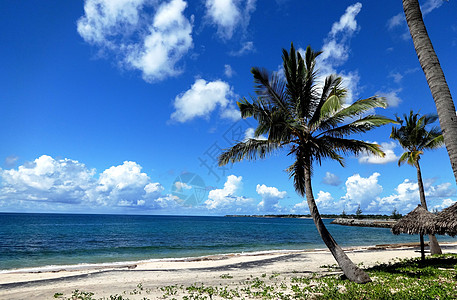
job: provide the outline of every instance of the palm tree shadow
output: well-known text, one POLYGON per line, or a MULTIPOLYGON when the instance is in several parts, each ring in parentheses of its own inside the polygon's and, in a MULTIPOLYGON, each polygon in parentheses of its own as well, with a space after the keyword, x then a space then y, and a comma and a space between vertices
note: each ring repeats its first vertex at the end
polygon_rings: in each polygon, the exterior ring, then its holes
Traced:
POLYGON ((438 255, 426 257, 425 261, 422 262, 419 258, 408 259, 395 262, 381 264, 365 269, 365 271, 372 272, 382 272, 391 274, 395 274, 413 278, 430 277, 436 276, 437 270, 439 269, 456 270, 457 266, 457 254, 447 254, 445 255, 438 255))

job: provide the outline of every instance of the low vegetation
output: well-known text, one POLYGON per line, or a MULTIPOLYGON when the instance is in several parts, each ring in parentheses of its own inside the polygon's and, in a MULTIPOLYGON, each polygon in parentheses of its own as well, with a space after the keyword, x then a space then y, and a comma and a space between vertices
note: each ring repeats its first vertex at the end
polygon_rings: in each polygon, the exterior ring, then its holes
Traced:
MULTIPOLYGON (((102 298, 95 298, 93 293, 75 290, 69 297, 57 292, 53 297, 68 300, 93 300, 97 299, 122 300, 131 297, 135 299, 158 299, 155 295, 159 294, 161 299, 182 299, 186 300, 221 299, 373 299, 457 299, 457 254, 448 254, 428 257, 422 264, 419 258, 398 260, 385 264, 379 264, 373 267, 364 269, 374 281, 363 285, 354 283, 343 278, 339 269, 336 265, 321 266, 330 275, 314 274, 310 276, 284 276, 278 273, 262 274, 258 277, 252 276, 244 280, 215 286, 206 286, 200 283, 196 283, 190 286, 174 285, 151 289, 146 288, 140 283, 133 291, 102 298)), ((231 274, 222 274, 221 279, 232 279, 231 274)))

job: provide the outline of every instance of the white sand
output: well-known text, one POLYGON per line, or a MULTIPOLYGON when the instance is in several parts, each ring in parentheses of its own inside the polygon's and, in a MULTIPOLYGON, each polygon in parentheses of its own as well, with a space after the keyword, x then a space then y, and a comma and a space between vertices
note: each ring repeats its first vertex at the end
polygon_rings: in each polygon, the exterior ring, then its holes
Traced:
MULTIPOLYGON (((43 269, 39 272, 35 269, 0 272, 0 299, 54 299, 54 293, 62 293, 68 297, 76 289, 93 292, 95 297, 109 297, 110 295, 121 294, 130 299, 141 299, 145 297, 152 299, 159 299, 163 294, 159 287, 174 285, 179 285, 189 286, 195 283, 202 284, 206 286, 235 285, 251 276, 260 277, 264 274, 270 275, 279 273, 281 277, 304 276, 317 272, 324 273, 328 270, 320 266, 336 264, 335 260, 327 250, 317 250, 313 251, 289 251, 248 254, 241 254, 223 255, 189 259, 160 260, 112 265, 101 265, 69 266, 43 269), (124 291, 132 292, 140 282, 148 291, 148 295, 144 292, 140 295, 123 294, 124 291)), ((363 263, 363 266, 370 266, 380 262, 387 262, 396 258, 419 257, 418 246, 404 245, 400 247, 362 247, 346 249, 346 253, 356 264, 363 263)), ((457 243, 442 244, 443 253, 457 253, 457 243)))

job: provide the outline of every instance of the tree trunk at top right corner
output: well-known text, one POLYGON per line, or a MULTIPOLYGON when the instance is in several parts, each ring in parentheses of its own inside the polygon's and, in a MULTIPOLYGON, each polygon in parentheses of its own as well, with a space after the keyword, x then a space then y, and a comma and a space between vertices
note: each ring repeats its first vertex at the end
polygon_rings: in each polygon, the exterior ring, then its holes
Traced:
POLYGON ((336 242, 328 231, 323 222, 314 199, 311 183, 311 173, 309 159, 308 164, 305 168, 305 192, 311 216, 322 239, 328 248, 342 270, 345 276, 350 280, 356 283, 364 284, 372 281, 368 274, 354 264, 342 249, 336 242))
POLYGON ((443 134, 444 140, 449 157, 456 182, 457 182, 457 120, 455 106, 447 83, 439 61, 427 32, 423 19, 418 0, 402 0, 405 16, 419 61, 425 75, 436 106, 440 124, 443 134))
MULTIPOLYGON (((415 164, 415 165, 417 172, 417 176, 421 206, 427 210, 428 210, 426 201, 425 197, 425 193, 423 183, 419 161, 418 160, 415 164)), ((442 254, 442 251, 440 246, 435 235, 429 235, 430 246, 430 252, 432 255, 435 254, 442 254)))

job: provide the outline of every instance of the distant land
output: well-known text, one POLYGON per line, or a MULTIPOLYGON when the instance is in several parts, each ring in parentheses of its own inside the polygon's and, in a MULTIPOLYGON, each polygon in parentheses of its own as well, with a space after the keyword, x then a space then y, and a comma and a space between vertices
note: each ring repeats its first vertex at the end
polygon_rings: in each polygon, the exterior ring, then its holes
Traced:
MULTIPOLYGON (((339 218, 346 219, 371 219, 380 220, 393 220, 401 218, 403 216, 400 214, 396 214, 395 216, 391 215, 371 214, 359 214, 361 215, 353 214, 321 214, 321 217, 327 219, 335 219, 339 218)), ((242 217, 263 218, 312 218, 310 214, 267 214, 265 215, 225 215, 225 217, 242 217)))
MULTIPOLYGON (((401 214, 389 215, 365 215, 361 214, 357 215, 345 215, 327 214, 323 214, 320 216, 324 219, 333 219, 332 224, 347 226, 367 227, 390 228, 396 223, 399 218, 401 218, 401 214)), ((312 215, 308 214, 286 214, 276 215, 272 214, 270 215, 226 215, 226 217, 241 217, 264 218, 297 218, 310 219, 312 215)))

